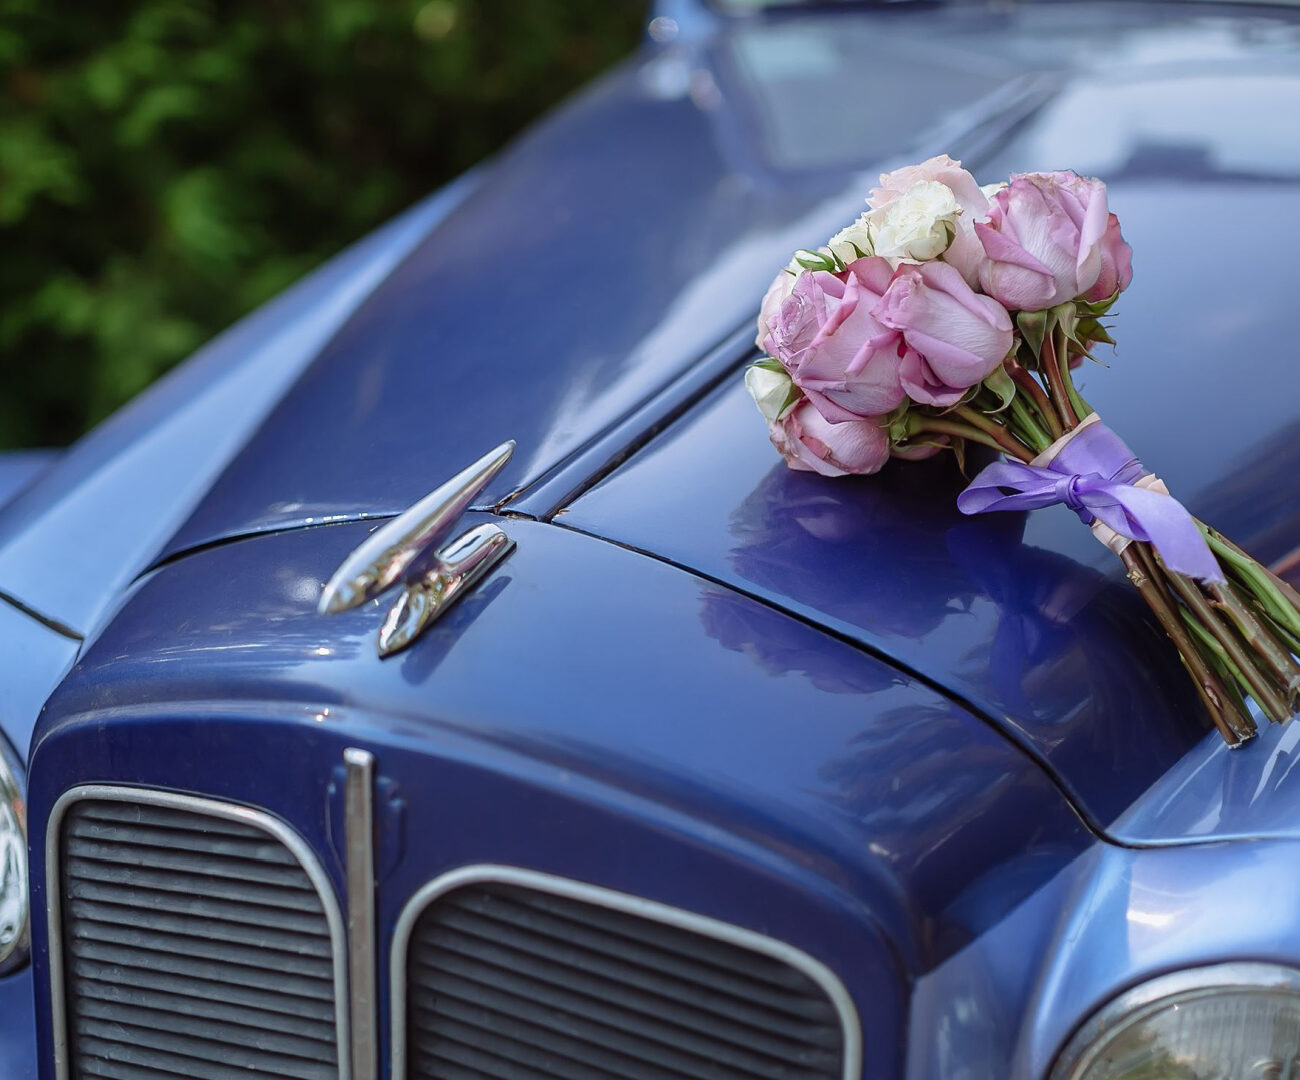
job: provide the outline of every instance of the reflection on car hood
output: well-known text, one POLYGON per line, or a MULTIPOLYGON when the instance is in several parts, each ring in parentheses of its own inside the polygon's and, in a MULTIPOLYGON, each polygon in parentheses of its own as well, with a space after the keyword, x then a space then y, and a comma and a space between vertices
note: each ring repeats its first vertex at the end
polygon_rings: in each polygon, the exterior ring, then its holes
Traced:
MULTIPOLYGON (((1205 235, 1181 216, 1229 198, 1246 200, 1265 221, 1285 220, 1296 170, 1294 147, 1274 136, 1290 122, 1297 96, 1295 31, 1282 17, 1202 15, 1203 9, 1128 4, 1030 6, 1002 14, 972 7, 850 11, 728 21, 712 38, 650 50, 602 82, 516 146, 361 307, 246 445, 168 548, 171 553, 227 536, 340 517, 395 513, 490 446, 514 437, 519 452, 487 496, 495 502, 542 476, 752 318, 766 283, 795 247, 816 244, 857 213, 876 171, 921 155, 950 149, 990 178, 1010 167, 1071 166, 1120 180, 1117 205, 1137 243, 1139 280, 1151 281, 1154 249, 1200 255, 1205 235), (1017 153, 1002 152, 1014 126, 1017 153)), ((1163 349, 1172 330, 1206 348, 1200 328, 1168 328, 1165 313, 1151 312, 1163 349)), ((1130 356, 1147 347, 1127 324, 1124 341, 1130 356)), ((1219 389, 1205 382, 1194 392, 1216 402, 1219 389)), ((1263 234, 1232 228, 1232 243, 1263 234)), ((1232 333, 1221 314, 1212 331, 1232 333)))
MULTIPOLYGON (((1055 772, 1096 825, 1105 827, 1194 746, 1210 766, 1195 773, 1201 785, 1227 773, 1177 658, 1122 577, 1120 565, 1065 508, 967 519, 953 505, 964 481, 950 461, 893 465, 877 478, 833 480, 787 471, 764 440, 760 420, 738 380, 723 387, 614 474, 564 510, 557 521, 644 550, 759 597, 907 666, 994 721, 1055 772)), ((1270 137, 1300 103, 1294 32, 1266 22, 1230 23, 1215 18, 1118 38, 1117 56, 1136 63, 1070 75, 1050 102, 978 167, 981 179, 1063 164, 1107 178, 1114 207, 1135 250, 1133 286, 1116 307, 1117 353, 1080 374, 1083 391, 1107 421, 1191 509, 1273 563, 1294 565, 1300 537, 1300 394, 1289 328, 1294 276, 1289 257, 1300 236, 1291 207, 1300 189, 1300 149, 1270 137), (1220 33, 1261 47, 1249 66, 1226 51, 1213 62, 1190 63, 1190 51, 1220 33)), ((1158 829, 1130 813, 1123 828, 1127 837, 1172 839, 1186 831, 1162 818, 1158 829)), ((1252 827, 1238 814, 1229 822, 1236 835, 1252 827)))

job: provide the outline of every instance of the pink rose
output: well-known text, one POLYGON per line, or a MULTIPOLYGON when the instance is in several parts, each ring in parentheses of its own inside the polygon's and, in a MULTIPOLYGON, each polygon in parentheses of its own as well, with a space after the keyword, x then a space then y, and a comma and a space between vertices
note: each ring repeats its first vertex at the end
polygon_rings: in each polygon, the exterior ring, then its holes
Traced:
POLYGON ((763 298, 757 322, 757 333, 755 341, 758 348, 765 352, 770 352, 767 340, 771 330, 771 324, 784 301, 792 293, 797 277, 784 269, 774 279, 763 298))
POLYGON ((891 452, 891 456, 906 461, 919 461, 929 459, 949 447, 950 441, 947 436, 941 436, 931 443, 902 447, 895 447, 891 452))
POLYGON ((1128 287, 1132 277, 1131 261, 1132 253, 1130 246, 1123 240, 1118 219, 1115 214, 1111 213, 1100 244, 1101 258, 1101 270, 1096 284, 1084 295, 1084 299, 1093 302, 1105 300, 1128 287))
POLYGON ((828 421, 840 423, 889 412, 905 399, 898 372, 905 349, 900 334, 878 322, 872 313, 889 281, 891 272, 884 259, 861 259, 851 265, 844 278, 825 272, 803 273, 771 321, 768 345, 795 382, 828 421))
POLYGON ((875 314, 883 324, 900 331, 908 348, 900 363, 900 380, 909 397, 920 403, 947 406, 956 404, 966 390, 985 379, 1001 364, 1013 345, 1012 323, 1008 312, 997 301, 974 292, 955 268, 939 261, 900 267, 875 314))
POLYGON ((870 419, 857 419, 842 423, 831 423, 805 398, 797 404, 780 420, 768 426, 772 443, 785 459, 790 468, 834 477, 849 474, 867 474, 877 472, 889 458, 889 441, 887 432, 870 419))
POLYGON ((993 197, 989 221, 974 225, 987 257, 978 270, 982 289, 1012 310, 1042 310, 1089 293, 1099 279, 1102 265, 1102 242, 1109 220, 1105 185, 1099 180, 1088 179, 1068 172, 1026 174, 1012 178, 1011 184, 993 197))
POLYGON ((918 182, 931 181, 942 183, 952 191, 964 213, 978 217, 987 213, 988 202, 979 185, 971 173, 961 167, 960 161, 955 161, 945 154, 933 157, 919 164, 898 169, 880 176, 880 186, 872 190, 867 203, 875 210, 902 195, 918 182))
POLYGON ((945 154, 933 157, 917 165, 901 168, 880 176, 880 186, 872 190, 868 203, 875 210, 895 200, 918 182, 931 181, 942 183, 952 191, 962 211, 956 222, 956 230, 951 244, 941 258, 956 267, 971 286, 977 285, 979 267, 984 257, 984 250, 975 232, 975 224, 986 219, 989 212, 989 200, 971 173, 945 154))

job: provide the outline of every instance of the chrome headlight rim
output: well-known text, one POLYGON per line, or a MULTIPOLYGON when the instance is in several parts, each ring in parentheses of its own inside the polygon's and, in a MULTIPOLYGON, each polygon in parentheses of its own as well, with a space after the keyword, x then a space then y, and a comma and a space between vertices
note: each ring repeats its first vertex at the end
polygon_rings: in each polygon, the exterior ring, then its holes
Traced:
POLYGON ((1064 1045, 1050 1074, 1050 1080, 1082 1080, 1108 1046, 1121 1032, 1154 1016, 1171 1006, 1229 992, 1289 992, 1300 996, 1300 970, 1284 964, 1262 961, 1230 961, 1199 967, 1183 969, 1150 979, 1121 993, 1092 1014, 1064 1045))
MULTIPOLYGON (((30 870, 27 860, 27 832, 25 770, 23 764, 4 735, 0 732, 0 813, 11 818, 20 835, 20 867, 18 878, 23 906, 19 931, 8 944, 0 943, 0 978, 26 965, 30 955, 30 870)), ((5 849, 0 846, 0 857, 5 856, 5 849)), ((4 873, 4 866, 0 864, 0 876, 4 873)))

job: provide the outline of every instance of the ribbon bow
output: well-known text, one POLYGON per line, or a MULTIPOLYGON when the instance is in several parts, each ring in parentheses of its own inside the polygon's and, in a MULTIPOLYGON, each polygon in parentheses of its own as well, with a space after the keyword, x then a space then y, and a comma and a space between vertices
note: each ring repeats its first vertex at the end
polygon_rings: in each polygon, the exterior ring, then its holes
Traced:
MULTIPOLYGON (((958 508, 967 515, 1006 510, 1031 510, 1059 503, 1068 506, 1107 543, 1099 525, 1122 537, 1153 544, 1169 570, 1210 582, 1224 581, 1217 561, 1188 511, 1154 480, 1143 488, 1135 485, 1149 475, 1123 441, 1094 414, 1029 464, 1003 461, 986 466, 957 498, 958 508)), ((1121 542, 1115 550, 1122 551, 1127 542, 1121 542)))

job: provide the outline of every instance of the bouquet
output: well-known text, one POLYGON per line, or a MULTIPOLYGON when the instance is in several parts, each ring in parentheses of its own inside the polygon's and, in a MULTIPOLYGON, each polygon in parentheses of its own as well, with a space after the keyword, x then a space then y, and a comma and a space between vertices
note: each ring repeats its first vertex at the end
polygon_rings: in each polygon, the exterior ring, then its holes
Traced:
POLYGON ((1131 254, 1101 181, 1066 172, 1031 173, 983 187, 955 160, 942 156, 883 175, 860 217, 819 249, 799 251, 773 282, 762 302, 756 343, 766 356, 746 370, 745 383, 769 426, 770 439, 791 468, 835 476, 876 473, 891 456, 910 460, 951 451, 964 470, 967 447, 976 443, 1000 453, 956 499, 964 514, 1066 505, 1122 560, 1130 580, 1175 645, 1216 727, 1231 747, 1255 735, 1250 700, 1274 723, 1291 717, 1300 695, 1300 595, 1241 548, 1188 512, 1088 405, 1074 383, 1073 372, 1102 344, 1115 345, 1104 319, 1131 279, 1131 254))

